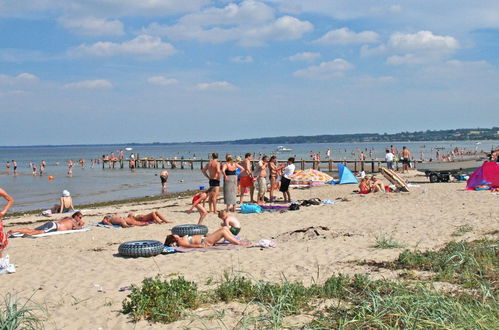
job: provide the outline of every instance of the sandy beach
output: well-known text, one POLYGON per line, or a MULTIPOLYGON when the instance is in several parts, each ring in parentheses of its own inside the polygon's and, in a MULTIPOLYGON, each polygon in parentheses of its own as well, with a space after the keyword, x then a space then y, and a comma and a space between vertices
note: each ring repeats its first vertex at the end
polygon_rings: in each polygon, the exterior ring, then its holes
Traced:
MULTIPOLYGON (((106 329, 157 328, 221 328, 221 320, 208 317, 216 311, 227 310, 222 319, 224 325, 231 329, 241 316, 242 310, 237 304, 207 306, 185 319, 168 325, 131 322, 129 317, 120 312, 122 302, 129 292, 118 291, 121 287, 138 284, 146 277, 173 274, 195 281, 202 289, 208 287, 207 281, 220 279, 225 271, 243 272, 258 280, 278 282, 285 278, 289 281, 299 281, 307 284, 323 281, 334 274, 369 274, 374 278, 396 278, 397 272, 383 271, 360 265, 361 261, 389 261, 395 259, 403 249, 375 249, 376 238, 383 237, 391 238, 409 249, 436 249, 453 240, 470 240, 483 237, 498 228, 497 207, 498 195, 487 191, 466 191, 464 182, 430 184, 421 173, 414 171, 404 176, 419 187, 412 187, 410 193, 396 193, 359 195, 351 192, 359 188, 354 185, 328 185, 306 189, 294 189, 291 193, 293 200, 316 198, 333 200, 337 204, 302 207, 297 211, 237 215, 242 225, 241 237, 254 242, 263 238, 274 240, 278 247, 265 249, 256 247, 217 251, 180 253, 149 258, 123 258, 117 254, 119 244, 126 241, 148 239, 163 241, 173 225, 197 222, 198 213, 186 214, 191 199, 186 197, 163 201, 133 203, 85 210, 85 222, 91 227, 89 232, 32 239, 28 238, 11 238, 7 252, 17 269, 17 273, 1 276, 0 289, 4 294, 9 292, 23 298, 33 296, 33 300, 46 306, 48 313, 45 327, 51 329, 106 329), (89 225, 101 220, 104 214, 146 213, 156 209, 175 223, 122 229, 109 229, 89 225), (473 229, 459 237, 453 236, 459 226, 468 225, 473 229)), ((47 217, 31 216, 8 218, 4 221, 6 230, 16 227, 35 227, 47 217)), ((214 215, 209 215, 205 224, 213 231, 220 226, 220 220, 214 215)), ((306 318, 288 319, 290 324, 307 322, 306 318)))

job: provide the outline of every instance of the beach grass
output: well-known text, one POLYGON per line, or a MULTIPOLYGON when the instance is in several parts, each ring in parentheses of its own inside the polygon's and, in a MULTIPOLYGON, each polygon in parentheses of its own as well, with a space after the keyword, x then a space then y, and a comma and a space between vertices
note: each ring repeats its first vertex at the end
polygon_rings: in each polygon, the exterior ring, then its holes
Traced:
POLYGON ((0 307, 0 329, 4 330, 25 329, 42 329, 44 319, 42 315, 39 315, 46 313, 45 308, 32 302, 31 297, 25 300, 16 297, 8 293, 4 297, 3 303, 0 307))
POLYGON ((461 236, 469 232, 473 231, 473 226, 467 225, 460 225, 462 226, 458 226, 455 231, 451 234, 451 236, 456 237, 461 236))
POLYGON ((423 280, 407 280, 402 277, 397 280, 372 280, 367 275, 359 274, 353 276, 333 275, 323 283, 306 286, 298 282, 291 282, 285 279, 278 283, 253 280, 250 276, 231 273, 225 273, 214 289, 198 291, 195 283, 186 281, 181 277, 167 281, 157 279, 145 279, 140 287, 134 286, 130 294, 123 303, 123 313, 131 313, 133 321, 144 319, 155 322, 168 323, 182 318, 187 310, 193 310, 204 304, 209 305, 220 303, 238 302, 244 304, 254 304, 260 307, 258 316, 245 316, 238 322, 247 327, 276 329, 286 326, 286 316, 313 313, 314 319, 303 328, 318 329, 343 328, 347 329, 362 328, 473 328, 486 329, 493 328, 499 323, 499 296, 497 292, 499 257, 497 240, 480 240, 472 242, 451 242, 438 251, 403 251, 394 262, 384 263, 384 267, 395 269, 422 270, 433 272, 436 276, 423 280), (438 289, 435 281, 446 281, 453 284, 452 289, 438 289), (323 309, 318 308, 319 302, 333 299, 338 302, 323 309))
POLYGON ((404 246, 400 243, 396 241, 391 237, 383 235, 378 235, 380 236, 376 236, 375 241, 376 239, 376 244, 373 246, 374 248, 385 249, 403 248, 404 246))

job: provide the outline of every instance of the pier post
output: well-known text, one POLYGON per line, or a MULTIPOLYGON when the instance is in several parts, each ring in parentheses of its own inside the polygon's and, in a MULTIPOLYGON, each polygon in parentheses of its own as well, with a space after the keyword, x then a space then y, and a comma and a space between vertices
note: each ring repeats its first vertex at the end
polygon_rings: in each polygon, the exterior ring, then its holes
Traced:
POLYGON ((305 170, 305 160, 302 159, 301 162, 301 170, 305 170))
POLYGON ((203 169, 203 161, 201 158, 200 163, 200 169, 203 169))
POLYGON ((191 170, 194 170, 194 165, 193 161, 190 161, 190 166, 191 170))
POLYGON ((371 163, 372 171, 370 172, 374 173, 375 171, 375 163, 373 160, 371 163))
POLYGON ((357 162, 355 159, 354 164, 354 172, 358 172, 357 166, 357 162))
POLYGON ((333 163, 331 159, 328 161, 328 168, 329 172, 332 172, 332 167, 333 163))

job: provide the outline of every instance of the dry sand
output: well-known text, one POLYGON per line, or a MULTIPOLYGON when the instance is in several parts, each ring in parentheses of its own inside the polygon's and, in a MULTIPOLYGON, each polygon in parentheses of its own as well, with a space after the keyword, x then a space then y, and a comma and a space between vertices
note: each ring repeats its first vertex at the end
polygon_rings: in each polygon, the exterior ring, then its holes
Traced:
MULTIPOLYGON (((33 239, 27 238, 11 239, 8 252, 18 271, 13 274, 0 276, 0 291, 14 293, 21 297, 29 297, 35 292, 33 299, 48 306, 48 319, 44 325, 50 329, 97 329, 164 328, 166 326, 144 322, 131 323, 128 317, 120 313, 121 303, 128 293, 119 291, 120 287, 139 283, 146 277, 152 277, 158 274, 180 274, 206 288, 206 281, 219 279, 224 271, 238 271, 247 273, 256 279, 278 282, 285 276, 288 281, 300 281, 308 285, 314 281, 322 282, 335 273, 369 273, 375 277, 396 277, 394 273, 377 271, 356 263, 363 260, 384 261, 394 260, 403 249, 373 249, 378 236, 390 237, 408 248, 435 249, 452 240, 480 238, 498 228, 497 203, 499 196, 486 191, 476 192, 464 191, 465 183, 450 183, 428 184, 425 177, 413 172, 407 177, 421 186, 410 189, 411 193, 398 193, 359 195, 351 192, 358 187, 353 185, 325 186, 292 191, 292 199, 320 198, 338 201, 335 205, 312 206, 282 213, 242 214, 237 215, 242 224, 241 236, 254 242, 265 237, 278 243, 276 248, 262 249, 257 247, 222 251, 194 252, 181 254, 161 255, 151 258, 123 258, 117 255, 118 245, 124 241, 147 239, 163 241, 173 225, 169 224, 121 229, 109 229, 92 226, 90 232, 33 239), (459 237, 451 236, 462 225, 472 226, 473 230, 459 237)), ((185 211, 190 203, 190 198, 180 198, 164 202, 136 203, 88 210, 84 220, 88 223, 98 222, 105 213, 125 214, 129 212, 142 213, 158 210, 174 221, 174 225, 197 222, 198 213, 188 215, 185 211)), ((232 327, 241 316, 242 306, 232 303, 204 308, 188 319, 172 323, 167 328, 209 328, 232 327), (198 317, 212 315, 217 311, 226 310, 222 320, 206 318, 201 321, 198 317)), ((6 230, 19 225, 33 227, 47 218, 37 216, 27 216, 5 220, 6 230)), ((206 222, 211 232, 219 227, 220 221, 215 215, 209 215, 206 222)), ((299 323, 307 319, 290 320, 299 323)))

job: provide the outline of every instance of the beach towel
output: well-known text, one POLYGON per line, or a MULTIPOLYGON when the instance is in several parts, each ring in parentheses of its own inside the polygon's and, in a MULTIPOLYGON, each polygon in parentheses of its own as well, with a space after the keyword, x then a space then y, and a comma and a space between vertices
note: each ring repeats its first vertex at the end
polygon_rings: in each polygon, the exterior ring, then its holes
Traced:
POLYGON ((111 229, 122 228, 120 225, 107 225, 101 222, 97 223, 92 224, 92 225, 105 228, 111 229))
POLYGON ((52 213, 51 209, 47 209, 49 210, 42 211, 41 214, 41 215, 45 216, 50 217, 53 215, 58 216, 70 216, 76 212, 81 212, 83 213, 84 211, 76 209, 74 211, 70 211, 61 213, 55 212, 57 213, 52 213))
POLYGON ((91 229, 87 227, 83 227, 83 228, 78 230, 58 231, 34 235, 28 235, 16 233, 10 235, 10 237, 14 237, 33 238, 37 238, 42 237, 59 235, 68 234, 78 233, 85 232, 90 230, 91 229))
MULTIPOLYGON (((240 249, 244 248, 253 247, 251 246, 246 246, 236 245, 228 243, 218 243, 213 246, 204 248, 194 248, 178 247, 174 247, 177 253, 178 252, 184 253, 189 252, 205 252, 209 251, 226 250, 240 249)), ((250 241, 243 240, 242 241, 250 243, 248 242, 250 241)))
POLYGON ((240 212, 244 214, 253 213, 262 213, 262 209, 259 205, 251 204, 242 204, 241 206, 241 210, 240 212))

